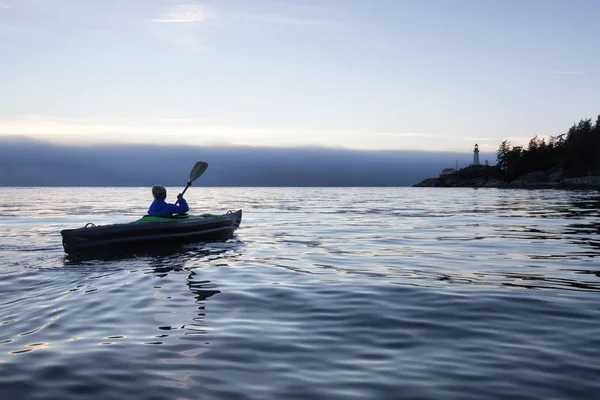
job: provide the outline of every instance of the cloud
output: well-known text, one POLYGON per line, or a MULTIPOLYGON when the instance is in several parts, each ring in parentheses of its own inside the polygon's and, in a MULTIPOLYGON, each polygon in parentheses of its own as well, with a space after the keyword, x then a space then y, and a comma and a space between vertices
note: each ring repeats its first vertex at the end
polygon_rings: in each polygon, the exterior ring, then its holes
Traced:
POLYGON ((24 135, 60 143, 100 144, 105 143, 138 144, 160 144, 169 143, 177 145, 233 145, 293 147, 297 146, 346 147, 344 144, 350 143, 349 148, 361 148, 351 144, 360 143, 362 133, 349 130, 321 129, 283 126, 279 127, 239 126, 224 124, 208 120, 188 118, 119 118, 104 120, 77 118, 64 118, 32 115, 10 119, 0 120, 0 136, 24 135))
MULTIPOLYGON (((513 146, 518 146, 527 147, 529 142, 532 138, 532 136, 526 137, 528 136, 511 136, 505 139, 506 140, 513 146)), ((538 138, 548 140, 542 136, 541 136, 538 138)), ((497 148, 500 144, 498 144, 497 148)))
MULTIPOLYGON (((498 144, 488 138, 471 136, 449 135, 431 133, 415 132, 380 132, 375 135, 389 138, 404 139, 412 139, 412 142, 419 143, 422 147, 418 148, 431 148, 435 151, 443 151, 434 144, 441 141, 448 142, 452 142, 457 149, 455 151, 468 151, 475 144, 479 144, 480 149, 496 149, 498 144)), ((412 149, 417 150, 417 148, 412 149)))
POLYGON ((449 150, 462 151, 470 151, 476 142, 483 148, 486 144, 496 148, 499 142, 490 138, 468 137, 412 132, 375 132, 343 128, 322 128, 302 126, 253 126, 229 124, 198 118, 167 118, 162 116, 143 118, 115 118, 103 119, 65 118, 31 115, 0 119, 0 136, 23 135, 63 143, 98 144, 107 143, 195 145, 199 146, 212 145, 236 145, 282 147, 314 146, 321 147, 372 150, 397 149, 412 150, 427 149, 433 151, 449 150))
POLYGON ((200 22, 206 20, 208 17, 204 6, 193 4, 187 4, 185 5, 179 5, 174 7, 160 18, 152 19, 153 22, 160 23, 191 23, 200 22))
POLYGON ((557 70, 559 71, 554 71, 555 74, 570 75, 579 75, 584 73, 581 71, 571 71, 557 70))
POLYGON ((430 134, 426 133, 412 132, 381 132, 376 134, 379 136, 383 136, 400 137, 438 137, 441 135, 430 134))
POLYGON ((466 164, 472 160, 472 154, 464 153, 409 151, 375 151, 311 148, 292 148, 233 146, 211 147, 207 146, 139 145, 63 145, 23 138, 0 138, 0 186, 150 186, 159 182, 166 185, 180 187, 185 183, 190 166, 200 159, 208 162, 211 166, 199 184, 203 186, 405 186, 414 184, 426 178, 438 175, 441 170, 457 163, 466 164))

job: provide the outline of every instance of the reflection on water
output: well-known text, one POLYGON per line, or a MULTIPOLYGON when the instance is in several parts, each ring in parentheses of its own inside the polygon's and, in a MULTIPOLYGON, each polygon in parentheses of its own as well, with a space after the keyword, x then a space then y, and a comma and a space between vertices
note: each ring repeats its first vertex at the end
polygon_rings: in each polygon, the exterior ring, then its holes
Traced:
POLYGON ((197 316, 193 318, 193 322, 185 325, 184 328, 187 330, 186 335, 197 335, 206 333, 208 325, 205 321, 206 311, 205 300, 212 296, 221 293, 220 291, 216 289, 217 286, 208 281, 197 281, 197 277, 195 272, 191 271, 187 280, 188 287, 195 297, 195 302, 198 307, 197 316))
POLYGON ((150 258, 156 260, 155 263, 166 261, 166 264, 173 263, 181 263, 186 260, 192 258, 197 258, 204 255, 216 254, 217 255, 228 250, 233 250, 242 246, 243 242, 234 235, 234 237, 223 240, 204 241, 199 243, 191 243, 179 245, 170 244, 166 245, 140 248, 139 247, 131 250, 123 249, 106 251, 92 252, 81 254, 64 254, 64 266, 74 266, 79 265, 83 262, 88 261, 111 262, 129 259, 133 260, 143 258, 150 258))
POLYGON ((571 206, 565 216, 565 218, 577 219, 578 223, 569 223, 562 234, 571 239, 573 243, 583 248, 587 248, 592 251, 581 252, 581 256, 596 257, 600 254, 600 218, 600 192, 581 192, 577 195, 570 198, 571 206))

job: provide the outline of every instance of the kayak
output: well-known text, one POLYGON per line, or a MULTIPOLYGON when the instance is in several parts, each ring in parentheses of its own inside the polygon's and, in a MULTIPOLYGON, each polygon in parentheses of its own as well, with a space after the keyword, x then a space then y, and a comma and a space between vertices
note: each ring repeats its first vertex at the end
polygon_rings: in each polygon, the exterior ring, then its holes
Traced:
POLYGON ((61 230, 63 249, 68 254, 80 254, 109 249, 122 250, 144 247, 152 247, 165 244, 181 244, 193 242, 226 239, 232 236, 234 231, 239 227, 242 217, 242 210, 230 211, 222 215, 205 214, 201 215, 189 215, 170 217, 163 217, 145 216, 138 220, 128 223, 99 226, 89 223, 83 228, 61 230))

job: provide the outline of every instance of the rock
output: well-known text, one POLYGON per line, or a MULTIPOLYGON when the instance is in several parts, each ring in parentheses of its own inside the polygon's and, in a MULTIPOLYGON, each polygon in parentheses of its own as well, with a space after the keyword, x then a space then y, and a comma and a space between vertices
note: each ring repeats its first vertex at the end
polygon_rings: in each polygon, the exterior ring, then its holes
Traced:
POLYGON ((440 178, 428 178, 417 184, 413 185, 413 187, 440 187, 447 186, 444 181, 440 178))
POLYGON ((594 175, 579 177, 567 178, 563 178, 563 172, 562 168, 556 167, 546 171, 535 171, 520 176, 510 182, 494 179, 487 179, 488 175, 479 174, 477 169, 471 168, 462 177, 460 172, 450 175, 441 176, 438 178, 429 178, 413 186, 416 187, 481 187, 512 188, 548 188, 571 187, 600 188, 600 175, 594 175))
POLYGON ((585 177, 564 178, 563 183, 567 186, 587 186, 600 187, 600 176, 583 176, 585 177))

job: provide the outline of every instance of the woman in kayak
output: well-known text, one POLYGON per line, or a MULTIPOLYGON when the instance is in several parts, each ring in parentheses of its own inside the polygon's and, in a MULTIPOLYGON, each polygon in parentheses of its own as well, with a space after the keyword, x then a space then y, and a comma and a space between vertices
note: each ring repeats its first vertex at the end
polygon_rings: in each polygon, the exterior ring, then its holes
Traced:
POLYGON ((152 193, 155 200, 152 203, 148 211, 149 216, 169 217, 175 214, 184 214, 189 210, 189 206, 181 194, 177 196, 178 201, 174 204, 166 203, 165 199, 167 195, 166 188, 161 185, 156 185, 152 187, 152 193))

